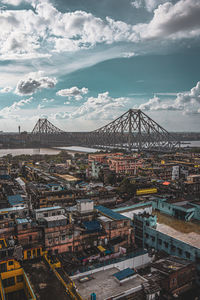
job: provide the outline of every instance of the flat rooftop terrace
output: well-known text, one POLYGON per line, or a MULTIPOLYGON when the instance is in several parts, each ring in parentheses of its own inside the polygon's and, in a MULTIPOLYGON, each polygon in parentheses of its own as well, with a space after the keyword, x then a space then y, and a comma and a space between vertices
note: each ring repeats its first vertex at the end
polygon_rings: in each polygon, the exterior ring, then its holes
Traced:
POLYGON ((23 266, 35 294, 37 299, 40 300, 53 300, 57 299, 62 300, 69 300, 71 299, 67 294, 64 288, 64 287, 54 274, 49 268, 43 260, 39 261, 34 261, 25 262, 23 266))
POLYGON ((200 223, 188 222, 182 221, 184 220, 179 220, 169 216, 156 212, 157 218, 158 218, 157 227, 156 229, 161 232, 179 240, 186 243, 191 245, 200 249, 200 223))
MULTIPOLYGON (((127 291, 131 289, 139 289, 140 285, 146 281, 143 278, 138 275, 137 275, 133 278, 128 280, 121 285, 117 281, 113 275, 114 274, 120 271, 116 268, 111 268, 106 270, 97 272, 90 275, 94 278, 90 280, 85 282, 80 282, 79 279, 74 280, 80 294, 85 300, 90 300, 91 294, 94 293, 96 294, 97 298, 102 300, 111 298, 119 294, 122 294, 127 291)), ((81 275, 80 278, 82 277, 81 275)))

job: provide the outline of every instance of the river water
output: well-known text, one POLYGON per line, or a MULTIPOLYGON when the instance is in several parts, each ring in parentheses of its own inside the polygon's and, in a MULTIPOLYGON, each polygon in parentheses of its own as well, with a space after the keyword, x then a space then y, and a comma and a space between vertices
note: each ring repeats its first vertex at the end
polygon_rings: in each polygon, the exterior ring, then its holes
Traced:
MULTIPOLYGON (((0 149, 0 157, 10 154, 13 156, 22 155, 55 155, 59 153, 62 150, 68 151, 70 153, 93 153, 99 151, 96 149, 92 148, 73 146, 69 146, 71 147, 64 147, 44 148, 35 148, 11 149, 0 149)), ((200 141, 187 141, 183 143, 187 143, 188 144, 183 144, 182 147, 200 147, 200 141)))
POLYGON ((98 151, 98 150, 92 148, 78 147, 72 146, 70 147, 64 147, 46 148, 32 148, 14 149, 0 149, 0 157, 7 156, 5 155, 11 154, 12 156, 25 155, 55 155, 59 154, 60 151, 64 150, 72 154, 77 153, 90 153, 98 151))

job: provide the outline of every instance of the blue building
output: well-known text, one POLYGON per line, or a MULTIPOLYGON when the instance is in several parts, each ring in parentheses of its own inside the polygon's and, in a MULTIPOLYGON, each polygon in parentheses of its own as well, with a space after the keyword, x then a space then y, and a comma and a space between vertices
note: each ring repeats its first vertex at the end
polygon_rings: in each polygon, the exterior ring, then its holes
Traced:
POLYGON ((200 249, 192 245, 177 239, 171 236, 161 232, 156 229, 157 220, 156 216, 149 215, 144 213, 144 214, 135 215, 134 218, 135 240, 136 244, 140 247, 142 247, 145 249, 152 249, 158 251, 164 251, 170 255, 179 257, 185 259, 190 260, 196 263, 198 279, 199 284, 200 282, 200 249))
POLYGON ((187 201, 178 201, 173 199, 169 199, 160 197, 153 197, 151 198, 153 209, 157 210, 163 213, 185 221, 189 221, 193 219, 200 220, 200 202, 190 202, 186 200, 187 201))

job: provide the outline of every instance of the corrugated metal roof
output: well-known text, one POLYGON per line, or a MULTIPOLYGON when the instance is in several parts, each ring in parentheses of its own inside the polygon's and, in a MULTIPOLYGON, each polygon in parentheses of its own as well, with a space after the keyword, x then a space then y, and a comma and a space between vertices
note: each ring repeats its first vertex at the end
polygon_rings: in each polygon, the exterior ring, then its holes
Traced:
POLYGON ((28 222, 30 221, 28 219, 24 218, 17 218, 16 220, 17 224, 29 223, 28 222))
POLYGON ((127 268, 114 274, 112 275, 114 276, 120 281, 131 276, 135 274, 135 271, 129 268, 127 268))
POLYGON ((112 210, 100 205, 101 206, 95 206, 95 209, 103 215, 104 215, 111 218, 111 219, 116 220, 121 220, 128 219, 128 220, 130 219, 116 212, 112 211, 112 210))
POLYGON ((54 210, 63 208, 60 206, 53 206, 51 207, 46 207, 38 209, 35 209, 36 214, 37 213, 40 212, 54 210))
POLYGON ((95 220, 91 221, 87 221, 83 222, 83 224, 85 228, 88 232, 93 232, 100 231, 101 229, 101 225, 99 221, 95 220))
POLYGON ((0 214, 11 212, 12 212, 25 209, 25 207, 13 207, 9 208, 6 208, 0 209, 0 214))
POLYGON ((22 197, 20 196, 22 195, 17 194, 15 195, 7 196, 8 201, 11 206, 18 204, 22 204, 24 201, 22 197))

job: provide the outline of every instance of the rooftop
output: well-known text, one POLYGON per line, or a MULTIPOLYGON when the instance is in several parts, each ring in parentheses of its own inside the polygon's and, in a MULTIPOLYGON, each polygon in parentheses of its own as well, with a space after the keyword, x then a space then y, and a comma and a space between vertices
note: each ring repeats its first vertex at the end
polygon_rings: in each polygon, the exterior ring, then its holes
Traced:
POLYGON ((126 281, 121 285, 117 281, 113 275, 120 271, 116 268, 111 268, 106 270, 105 270, 94 273, 89 276, 89 280, 84 282, 80 282, 79 278, 75 280, 75 283, 78 289, 81 296, 85 299, 89 300, 92 293, 94 293, 97 295, 97 299, 101 299, 102 300, 111 298, 120 294, 121 295, 127 291, 136 288, 140 289, 141 284, 145 282, 145 281, 142 277, 138 276, 138 275, 133 278, 129 278, 131 279, 126 281))
POLYGON ((67 181, 74 182, 72 181, 77 181, 80 179, 71 175, 65 174, 64 175, 58 174, 54 174, 57 176, 67 181))
POLYGON ((13 207, 9 208, 6 208, 0 209, 0 214, 5 214, 9 212, 13 212, 18 211, 25 209, 25 207, 13 207))
POLYGON ((37 213, 45 211, 49 211, 59 209, 61 209, 61 206, 53 206, 51 207, 46 207, 38 209, 35 209, 36 214, 37 213))
POLYGON ((176 239, 189 244, 195 247, 200 248, 200 235, 199 224, 197 223, 198 224, 191 222, 184 222, 183 220, 179 220, 169 216, 156 212, 156 214, 158 218, 157 227, 156 229, 161 232, 170 236, 176 239))
POLYGON ((134 275, 135 273, 135 271, 134 270, 130 268, 127 268, 114 274, 112 275, 114 276, 120 281, 125 279, 129 277, 134 275))
POLYGON ((181 269, 186 266, 190 264, 191 262, 186 260, 173 257, 169 257, 171 258, 167 258, 161 259, 152 264, 152 267, 157 269, 163 272, 168 273, 172 273, 181 269))
POLYGON ((26 218, 17 218, 16 220, 17 224, 20 224, 29 223, 29 220, 26 218))
POLYGON ((95 209, 101 214, 112 219, 113 220, 123 220, 128 219, 128 220, 130 219, 116 212, 112 211, 112 210, 100 205, 101 206, 95 206, 95 209))
POLYGON ((15 195, 7 196, 8 201, 11 206, 17 205, 18 204, 22 204, 24 201, 22 197, 20 196, 22 195, 17 194, 15 195))

